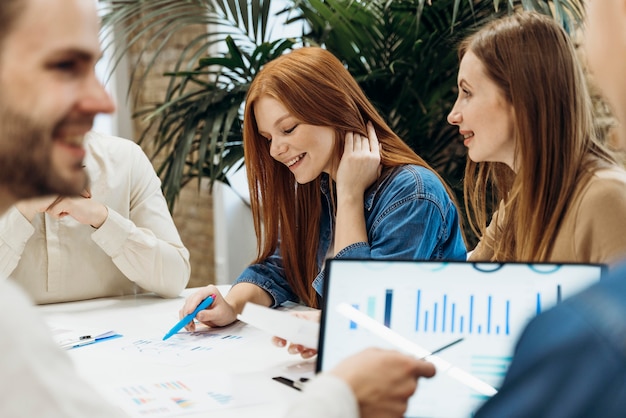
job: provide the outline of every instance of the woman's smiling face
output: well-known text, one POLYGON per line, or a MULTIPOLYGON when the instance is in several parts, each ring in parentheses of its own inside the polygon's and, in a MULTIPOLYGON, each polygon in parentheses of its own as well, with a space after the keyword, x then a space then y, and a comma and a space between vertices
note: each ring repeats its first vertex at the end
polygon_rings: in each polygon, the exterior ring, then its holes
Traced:
POLYGON ((294 175, 297 182, 303 184, 313 181, 323 172, 331 174, 333 153, 335 137, 335 132, 331 127, 317 126, 303 123, 294 116, 277 100, 267 96, 262 96, 254 104, 254 112, 259 134, 270 141, 270 155, 277 161, 286 165, 294 175))
POLYGON ((515 170, 514 164, 515 156, 514 123, 514 113, 512 105, 508 102, 494 81, 488 77, 483 64, 474 53, 468 50, 461 60, 458 77, 458 86, 459 94, 453 108, 448 116, 448 123, 459 126, 459 133, 463 136, 464 144, 468 149, 468 155, 474 162, 499 162, 504 163, 515 170))

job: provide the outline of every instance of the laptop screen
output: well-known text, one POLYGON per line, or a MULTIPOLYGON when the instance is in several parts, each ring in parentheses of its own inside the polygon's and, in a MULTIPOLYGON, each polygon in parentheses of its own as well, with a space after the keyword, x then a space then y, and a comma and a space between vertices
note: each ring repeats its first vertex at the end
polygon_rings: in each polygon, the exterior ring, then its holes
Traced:
MULTIPOLYGON (((437 354, 442 359, 497 389, 501 383, 510 363, 516 342, 528 321, 537 315, 600 279, 607 268, 602 264, 567 264, 485 263, 417 261, 390 261, 330 259, 326 264, 326 274, 317 365, 317 371, 330 370, 343 359, 370 346, 396 349, 390 343, 376 334, 352 321, 338 310, 338 306, 347 304, 430 352, 460 338, 464 340, 437 354)), ((448 374, 439 370, 433 379, 420 379, 417 392, 410 400, 406 417, 469 417, 488 398, 448 374)))

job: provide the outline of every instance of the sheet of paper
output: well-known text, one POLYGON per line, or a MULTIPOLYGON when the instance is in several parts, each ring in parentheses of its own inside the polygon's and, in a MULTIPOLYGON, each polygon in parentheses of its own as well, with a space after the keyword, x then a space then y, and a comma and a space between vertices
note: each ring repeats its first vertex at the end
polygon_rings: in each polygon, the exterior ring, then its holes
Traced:
POLYGON ((133 340, 119 346, 125 354, 138 356, 158 363, 179 366, 191 364, 209 352, 214 353, 226 350, 231 351, 241 348, 258 338, 266 336, 257 330, 246 329, 245 324, 235 323, 227 327, 219 328, 201 328, 195 332, 179 332, 163 342, 162 336, 152 336, 133 340))
POLYGON ((210 374, 178 376, 174 378, 166 378, 155 380, 140 381, 111 387, 103 393, 113 402, 120 407, 131 417, 165 417, 208 412, 217 410, 261 403, 265 401, 259 390, 249 386, 245 377, 227 373, 210 373, 210 374))
POLYGON ((318 348, 319 328, 319 323, 312 321, 299 318, 285 311, 273 309, 248 302, 244 307, 242 313, 238 315, 238 319, 275 336, 280 337, 294 344, 300 344, 306 347, 313 348, 318 348))
POLYGON ((54 340, 64 349, 70 349, 118 337, 122 337, 113 330, 90 328, 74 328, 56 323, 48 323, 54 340))

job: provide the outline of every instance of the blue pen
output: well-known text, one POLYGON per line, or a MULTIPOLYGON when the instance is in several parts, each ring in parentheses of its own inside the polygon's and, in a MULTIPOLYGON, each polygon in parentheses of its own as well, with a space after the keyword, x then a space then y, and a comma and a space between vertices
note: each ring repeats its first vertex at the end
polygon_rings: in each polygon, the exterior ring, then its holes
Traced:
POLYGON ((191 313, 187 315, 183 318, 171 329, 167 333, 163 338, 163 340, 166 340, 176 333, 185 326, 192 321, 195 317, 200 311, 205 309, 211 305, 215 298, 215 294, 211 294, 198 305, 196 309, 191 313))

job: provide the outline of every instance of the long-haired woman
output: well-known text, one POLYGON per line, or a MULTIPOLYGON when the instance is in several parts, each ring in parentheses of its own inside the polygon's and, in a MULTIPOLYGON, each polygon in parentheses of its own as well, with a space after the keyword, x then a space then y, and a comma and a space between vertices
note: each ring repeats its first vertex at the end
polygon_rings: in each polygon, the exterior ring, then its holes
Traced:
POLYGON ((570 38, 551 18, 527 11, 494 21, 463 41, 459 49, 458 99, 448 117, 450 123, 458 126, 469 153, 464 185, 467 209, 471 224, 482 240, 470 255, 470 260, 516 261, 589 262, 611 263, 626 255, 626 172, 620 168, 611 154, 598 140, 594 132, 591 103, 584 75, 570 38), (499 205, 490 222, 488 215, 489 203, 499 205))
POLYGON ((209 309, 199 313, 196 319, 212 326, 230 324, 248 301, 267 306, 276 306, 289 300, 317 307, 324 277, 323 265, 325 258, 466 260, 466 251, 458 213, 452 194, 439 175, 392 131, 339 60, 323 48, 307 47, 292 51, 267 64, 254 79, 248 92, 244 114, 244 153, 251 198, 251 205, 259 249, 258 257, 238 278, 225 298, 211 285, 188 298, 180 315, 190 313, 208 294, 216 294, 216 299, 209 309))

